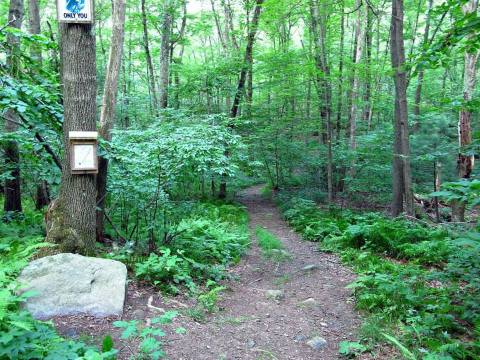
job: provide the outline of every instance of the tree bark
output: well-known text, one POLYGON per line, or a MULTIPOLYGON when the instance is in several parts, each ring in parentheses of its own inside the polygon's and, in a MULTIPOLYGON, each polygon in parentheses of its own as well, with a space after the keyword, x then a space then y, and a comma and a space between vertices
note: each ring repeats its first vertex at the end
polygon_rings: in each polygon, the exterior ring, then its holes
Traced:
POLYGON ((320 115, 326 128, 326 135, 325 142, 327 146, 327 184, 328 198, 329 202, 333 202, 333 164, 332 141, 331 106, 331 96, 330 69, 328 63, 325 43, 327 27, 325 11, 320 12, 319 5, 317 0, 310 0, 311 20, 311 29, 315 45, 315 63, 317 70, 316 78, 318 95, 320 104, 320 115))
POLYGON ((403 0, 393 0, 392 6, 391 29, 391 59, 394 72, 395 94, 395 131, 393 165, 393 191, 392 214, 397 217, 404 209, 408 215, 414 216, 414 211, 413 194, 411 186, 410 154, 409 143, 408 116, 407 91, 407 80, 405 66, 405 55, 403 25, 404 14, 403 9, 403 0))
POLYGON ((173 18, 172 11, 171 0, 164 0, 163 13, 162 32, 161 41, 160 64, 159 96, 159 104, 161 109, 167 108, 168 104, 168 93, 169 77, 170 55, 170 42, 171 30, 173 18))
MULTIPOLYGON (((29 32, 32 34, 40 34, 41 30, 40 21, 40 17, 39 0, 29 0, 29 4, 28 8, 29 12, 29 32)), ((46 206, 50 203, 50 198, 49 185, 47 181, 40 179, 37 186, 35 197, 35 206, 37 210, 41 209, 46 206)), ((41 48, 35 45, 32 45, 31 52, 31 56, 36 61, 41 64, 42 62, 42 55, 41 48)))
MULTIPOLYGON (((474 165, 474 156, 465 153, 465 148, 471 144, 472 140, 472 111, 468 106, 474 92, 476 80, 476 65, 480 52, 476 50, 473 52, 466 51, 464 55, 464 73, 463 96, 464 103, 459 113, 458 130, 459 152, 457 162, 458 176, 462 179, 470 179, 474 165)), ((458 203, 454 205, 452 210, 453 220, 463 222, 465 217, 465 203, 458 203)), ((478 0, 469 0, 462 8, 464 15, 478 11, 478 0)))
MULTIPOLYGON (((122 60, 124 39, 125 11, 125 0, 115 0, 113 4, 113 12, 112 35, 111 44, 105 79, 100 119, 99 136, 107 141, 111 141, 111 131, 114 125, 115 113, 115 108, 118 90, 118 80, 120 72, 122 60)), ((105 204, 107 193, 108 159, 104 157, 100 157, 98 163, 98 172, 96 181, 97 191, 96 233, 97 240, 102 240, 104 231, 104 220, 105 204)))
POLYGON ((141 0, 142 28, 143 26, 143 44, 146 58, 147 66, 148 85, 152 104, 153 112, 156 113, 158 108, 158 101, 156 91, 156 85, 155 76, 152 59, 150 51, 148 32, 147 23, 146 11, 145 6, 145 0, 141 0))
POLYGON ((264 0, 256 0, 256 5, 249 33, 248 35, 246 48, 245 53, 244 63, 242 67, 239 79, 237 89, 230 114, 231 119, 237 116, 240 103, 243 96, 248 71, 253 61, 253 46, 255 39, 256 33, 258 28, 258 24, 261 11, 264 0))
POLYGON ((341 0, 341 5, 340 12, 341 10, 340 37, 340 46, 339 63, 338 67, 339 77, 337 93, 337 100, 336 123, 336 141, 338 142, 340 138, 340 133, 342 125, 343 96, 343 79, 344 57, 344 48, 345 26, 344 1, 345 0, 341 0))
POLYGON ((90 254, 94 252, 95 240, 96 184, 94 175, 71 175, 69 139, 69 131, 96 131, 96 52, 94 28, 92 24, 59 23, 61 57, 62 63, 62 76, 64 103, 64 154, 62 178, 58 198, 51 204, 46 217, 47 227, 47 241, 58 243, 61 251, 90 254))
MULTIPOLYGON (((354 151, 356 148, 356 129, 358 112, 357 110, 358 106, 357 101, 360 90, 360 81, 359 72, 357 68, 361 60, 364 46, 365 34, 365 25, 367 5, 362 3, 362 0, 356 0, 357 16, 355 28, 355 41, 356 45, 354 54, 353 69, 353 80, 351 93, 350 122, 350 130, 349 134, 350 138, 350 149, 354 151)), ((354 162, 352 165, 350 173, 354 175, 354 162)))
MULTIPOLYGON (((413 128, 413 132, 414 131, 418 130, 419 125, 420 107, 421 102, 422 90, 424 75, 424 70, 420 69, 418 73, 417 85, 415 92, 413 112, 415 121, 413 128)), ((426 20, 424 35, 422 46, 423 47, 422 51, 423 55, 425 53, 425 49, 428 43, 429 39, 430 22, 431 16, 431 12, 433 5, 433 0, 428 0, 426 20)))
MULTIPOLYGON (((253 47, 258 26, 261 11, 264 0, 256 0, 256 5, 253 16, 249 33, 248 32, 247 43, 245 53, 244 63, 242 67, 236 92, 230 114, 230 118, 236 118, 238 114, 239 107, 244 91, 247 74, 249 67, 253 60, 253 47)), ((222 179, 219 188, 218 198, 222 199, 226 198, 227 194, 227 186, 225 176, 222 176, 222 179)), ((225 155, 229 156, 228 149, 225 155)))
MULTIPOLYGON (((12 140, 6 142, 4 146, 4 151, 5 167, 10 173, 10 178, 5 181, 4 186, 4 197, 5 195, 4 208, 4 212, 22 212, 21 191, 20 160, 19 148, 17 142, 12 140)), ((7 65, 10 76, 17 77, 20 70, 20 64, 15 54, 16 52, 20 51, 19 46, 19 38, 9 33, 6 40, 10 47, 7 51, 7 65)), ((14 28, 20 29, 22 24, 24 12, 24 5, 23 0, 10 0, 8 19, 10 26, 14 28)), ((6 121, 4 129, 6 133, 12 133, 18 130, 19 116, 13 109, 8 109, 5 114, 5 119, 12 119, 15 121, 6 121)))

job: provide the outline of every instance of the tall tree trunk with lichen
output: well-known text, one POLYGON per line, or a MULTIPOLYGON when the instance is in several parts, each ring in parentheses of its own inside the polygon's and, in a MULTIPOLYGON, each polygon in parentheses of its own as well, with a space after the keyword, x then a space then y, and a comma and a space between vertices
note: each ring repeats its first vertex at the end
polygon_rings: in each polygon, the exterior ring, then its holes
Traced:
POLYGON ((82 253, 86 254, 93 253, 95 244, 96 212, 96 184, 94 175, 72 175, 71 170, 69 140, 69 131, 96 131, 96 48, 93 24, 59 23, 61 63, 64 105, 64 121, 63 125, 64 137, 64 155, 61 184, 58 197, 50 206, 46 216, 47 226, 47 241, 58 243, 61 251, 82 253))
MULTIPOLYGON (((18 144, 15 140, 10 140, 5 143, 3 150, 4 150, 5 169, 10 172, 10 177, 4 182, 4 197, 5 195, 4 208, 4 212, 22 212, 21 191, 20 162, 20 157, 18 144)), ((20 70, 20 64, 18 58, 15 53, 19 51, 19 41, 18 37, 10 33, 7 37, 7 43, 10 45, 7 53, 7 65, 10 76, 16 77, 20 70)), ((8 22, 12 28, 20 29, 22 24, 24 12, 24 5, 23 0, 11 0, 9 5, 8 22)), ((10 134, 18 130, 19 115, 12 109, 8 109, 4 115, 5 121, 5 132, 10 134)))

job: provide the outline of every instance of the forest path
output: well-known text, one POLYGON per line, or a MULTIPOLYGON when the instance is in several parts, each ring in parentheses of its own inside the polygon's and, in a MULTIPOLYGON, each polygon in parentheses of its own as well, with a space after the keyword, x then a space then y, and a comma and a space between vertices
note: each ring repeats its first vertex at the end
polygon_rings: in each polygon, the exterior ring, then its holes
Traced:
POLYGON ((166 344, 165 350, 169 358, 190 360, 211 359, 284 359, 293 360, 316 359, 338 359, 338 343, 343 340, 352 339, 360 322, 358 314, 354 311, 349 291, 344 287, 355 278, 350 271, 341 265, 339 260, 335 255, 318 252, 316 244, 304 241, 284 222, 272 200, 262 197, 260 193, 261 185, 246 189, 237 199, 247 207, 250 219, 250 229, 253 243, 249 252, 236 267, 232 267, 231 272, 239 281, 231 281, 219 304, 222 310, 210 317, 205 324, 181 321, 187 329, 187 335, 166 344), (290 255, 290 259, 279 262, 264 257, 256 242, 255 233, 257 227, 265 228, 279 238, 290 255), (282 292, 280 298, 274 299, 268 297, 269 290, 278 290, 282 292), (306 343, 315 338, 319 349, 315 350, 306 343))

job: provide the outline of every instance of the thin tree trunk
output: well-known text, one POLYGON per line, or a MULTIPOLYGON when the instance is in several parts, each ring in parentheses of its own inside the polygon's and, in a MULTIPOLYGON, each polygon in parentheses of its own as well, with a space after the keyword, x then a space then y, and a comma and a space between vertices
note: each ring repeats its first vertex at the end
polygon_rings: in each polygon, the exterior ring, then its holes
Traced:
POLYGON ((310 0, 311 15, 312 33, 315 45, 315 61, 317 69, 317 89, 321 106, 320 113, 326 128, 326 134, 325 143, 327 146, 327 180, 328 198, 329 202, 333 202, 333 165, 332 142, 331 106, 331 96, 330 71, 327 58, 327 52, 325 44, 327 26, 326 21, 325 8, 320 14, 319 3, 315 0, 310 0))
POLYGON ((245 53, 244 63, 242 67, 236 92, 230 114, 231 118, 235 118, 237 116, 239 107, 244 91, 247 74, 248 70, 252 63, 253 59, 253 46, 258 26, 259 19, 263 2, 265 0, 256 0, 256 4, 250 30, 248 35, 246 48, 245 53))
POLYGON ((147 69, 148 83, 152 106, 153 108, 153 112, 156 113, 158 108, 158 101, 156 92, 155 77, 152 59, 150 51, 148 32, 146 12, 145 5, 145 0, 141 0, 141 12, 142 16, 143 36, 143 43, 146 59, 147 65, 147 69))
POLYGON ((159 104, 161 109, 167 108, 168 104, 168 88, 169 82, 170 52, 170 40, 171 30, 173 18, 172 11, 171 0, 164 0, 163 12, 162 32, 161 41, 160 64, 159 96, 159 104))
MULTIPOLYGON (((351 94, 350 121, 350 130, 349 134, 350 138, 350 149, 354 151, 356 150, 356 130, 358 111, 357 112, 358 105, 357 103, 360 90, 360 79, 358 65, 361 60, 364 46, 365 34, 365 25, 367 5, 362 3, 362 0, 356 0, 357 16, 355 28, 355 41, 356 45, 355 49, 353 65, 353 81, 351 94)), ((350 171, 352 176, 354 173, 354 163, 353 161, 350 171)))
MULTIPOLYGON (((479 50, 472 52, 466 51, 464 55, 464 73, 463 96, 464 104, 459 113, 458 130, 459 151, 457 163, 458 173, 459 178, 464 179, 470 179, 474 165, 474 156, 465 153, 465 148, 471 144, 472 140, 472 111, 467 105, 472 99, 476 81, 476 66, 479 55, 479 50)), ((465 203, 456 203, 452 210, 453 220, 463 222, 465 215, 465 203)), ((469 0, 462 8, 464 15, 476 12, 478 8, 478 0, 469 0)))
MULTIPOLYGON (((40 22, 39 0, 29 0, 29 32, 32 34, 40 34, 41 31, 40 22)), ((49 204, 50 202, 49 186, 47 181, 40 179, 37 185, 35 196, 35 206, 37 210, 41 209, 49 204)), ((31 52, 32 58, 40 64, 42 63, 42 55, 41 48, 35 45, 32 45, 31 52)))
MULTIPOLYGON (((256 0, 256 5, 249 33, 248 32, 247 43, 245 53, 244 63, 242 67, 236 92, 230 114, 230 118, 236 118, 239 112, 239 107, 244 91, 247 73, 249 67, 253 60, 253 47, 258 26, 261 11, 264 0, 256 0)), ((222 199, 226 198, 227 194, 226 176, 222 176, 222 179, 220 184, 219 189, 218 197, 222 199)), ((228 158, 229 154, 228 149, 225 154, 228 158)))
POLYGON ((96 54, 95 37, 92 24, 63 23, 59 25, 62 68, 62 77, 64 101, 64 121, 63 125, 64 137, 64 156, 62 178, 58 198, 51 204, 46 217, 47 227, 47 241, 60 244, 60 250, 68 252, 93 253, 95 244, 95 233, 96 221, 95 217, 96 201, 96 187, 94 175, 71 175, 69 131, 96 131, 96 54))
MULTIPOLYGON (((422 90, 424 75, 424 70, 423 68, 419 70, 418 75, 417 84, 415 92, 413 112, 415 121, 413 128, 413 132, 414 131, 418 130, 419 125, 420 107, 421 102, 422 90)), ((433 0, 428 0, 426 20, 424 35, 422 46, 422 53, 425 53, 425 47, 427 46, 429 39, 430 22, 431 16, 431 12, 433 5, 433 0)))
POLYGON ((345 0, 341 0, 341 9, 340 7, 341 14, 340 45, 339 64, 338 68, 339 74, 337 95, 336 128, 336 141, 338 142, 340 139, 340 133, 342 125, 343 96, 343 84, 344 52, 344 48, 345 26, 344 1, 345 0))
POLYGON ((365 79, 364 98, 363 96, 364 104, 362 120, 368 124, 370 118, 371 104, 371 84, 372 80, 371 75, 371 68, 372 46, 372 33, 373 21, 372 17, 373 15, 369 9, 367 9, 367 21, 365 35, 366 39, 365 64, 365 79))
POLYGON ((391 43, 391 59, 394 72, 395 94, 395 134, 393 172, 393 195, 392 212, 394 216, 398 216, 405 208, 407 214, 413 216, 414 212, 413 195, 411 184, 410 155, 409 142, 408 119, 408 108, 406 91, 407 89, 407 82, 405 64, 405 55, 403 25, 404 14, 403 9, 403 0, 393 0, 392 6, 391 43))
MULTIPOLYGON (((4 186, 4 197, 5 195, 4 208, 4 212, 22 212, 21 191, 20 160, 19 148, 16 141, 10 140, 5 143, 4 150, 5 167, 10 173, 10 178, 5 181, 4 186)), ((13 77, 17 77, 20 71, 20 64, 15 53, 19 52, 19 40, 14 34, 7 34, 7 40, 9 47, 7 54, 7 65, 9 74, 13 77)), ((21 29, 24 12, 24 5, 23 0, 11 0, 9 5, 8 22, 12 28, 21 29)), ((18 130, 19 116, 13 109, 8 109, 5 114, 4 118, 15 120, 5 122, 5 133, 12 133, 18 130)))
MULTIPOLYGON (((111 141, 111 131, 114 125, 116 100, 118 91, 118 82, 122 61, 124 37, 125 13, 125 0, 114 0, 112 18, 113 18, 112 29, 112 36, 109 57, 106 72, 100 119, 99 135, 106 141, 111 141)), ((104 231, 104 220, 105 204, 107 193, 108 159, 104 157, 100 157, 98 162, 97 187, 97 202, 96 225, 96 236, 97 240, 102 240, 104 231)))

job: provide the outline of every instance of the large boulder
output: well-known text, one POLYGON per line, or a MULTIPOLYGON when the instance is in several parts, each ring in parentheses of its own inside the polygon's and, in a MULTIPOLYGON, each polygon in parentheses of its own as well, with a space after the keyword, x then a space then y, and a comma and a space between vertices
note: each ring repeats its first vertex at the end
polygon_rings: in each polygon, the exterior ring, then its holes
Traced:
POLYGON ((92 315, 98 317, 103 317, 122 314, 125 299, 127 270, 123 263, 112 260, 88 257, 67 253, 45 257, 31 262, 21 273, 18 280, 22 285, 22 291, 33 290, 37 292, 36 296, 30 297, 26 303, 26 307, 36 319, 45 319, 58 316, 81 314, 92 315))

